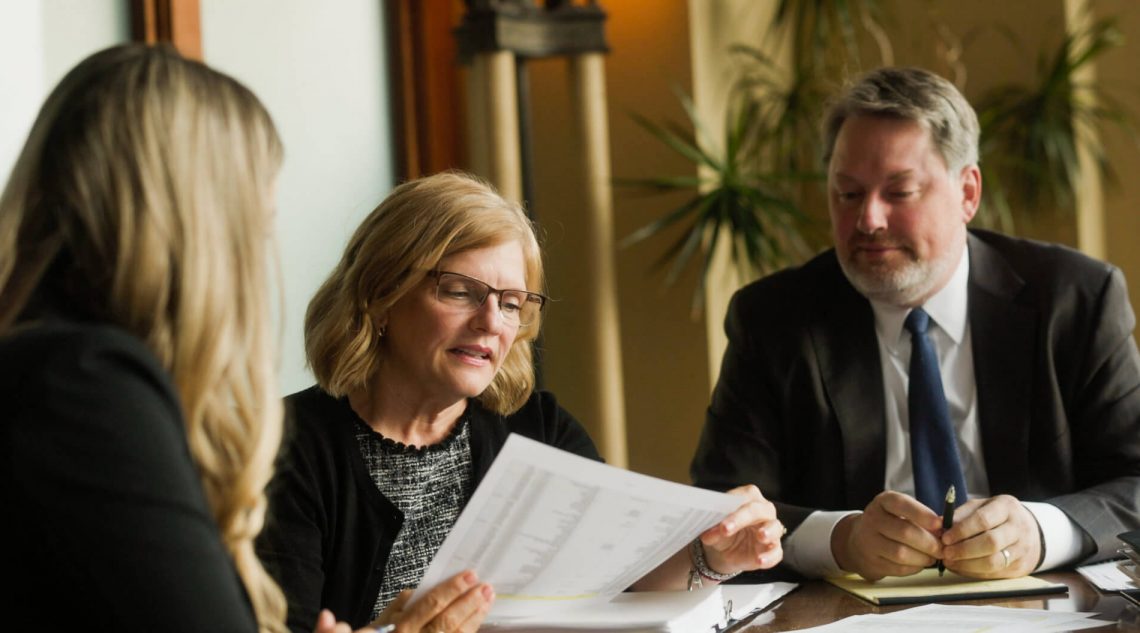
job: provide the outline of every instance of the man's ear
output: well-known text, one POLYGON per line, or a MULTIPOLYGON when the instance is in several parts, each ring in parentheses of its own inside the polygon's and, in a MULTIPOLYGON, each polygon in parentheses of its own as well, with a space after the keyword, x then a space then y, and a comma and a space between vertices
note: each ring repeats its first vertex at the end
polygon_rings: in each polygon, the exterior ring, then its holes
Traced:
POLYGON ((962 195, 962 202, 963 222, 968 223, 973 219, 980 207, 982 194, 982 179, 980 170, 977 165, 969 165, 961 169, 958 180, 962 195))

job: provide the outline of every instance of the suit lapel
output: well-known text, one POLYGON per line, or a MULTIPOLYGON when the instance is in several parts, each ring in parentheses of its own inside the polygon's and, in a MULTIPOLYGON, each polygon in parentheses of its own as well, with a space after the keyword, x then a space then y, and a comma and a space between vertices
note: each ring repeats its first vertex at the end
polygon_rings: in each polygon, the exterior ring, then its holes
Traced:
POLYGON ((982 439, 984 456, 991 495, 1001 492, 1022 494, 1029 488, 1027 455, 1032 395, 1032 372, 1035 359, 1033 342, 1037 325, 1035 310, 1015 301, 1025 282, 1012 270, 998 251, 971 233, 968 241, 970 261, 968 297, 977 399, 977 417, 982 439))
POLYGON ((873 314, 869 302, 849 284, 836 263, 830 287, 821 293, 821 315, 812 328, 812 343, 819 365, 824 386, 840 428, 846 480, 846 508, 861 508, 882 489, 885 476, 885 418, 884 393, 873 314))

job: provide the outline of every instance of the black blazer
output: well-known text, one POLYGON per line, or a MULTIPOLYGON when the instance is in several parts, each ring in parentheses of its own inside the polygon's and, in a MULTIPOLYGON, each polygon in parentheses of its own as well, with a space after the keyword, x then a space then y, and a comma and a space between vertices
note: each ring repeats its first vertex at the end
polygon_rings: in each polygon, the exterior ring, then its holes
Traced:
MULTIPOLYGON (((1140 527, 1140 355, 1131 335, 1136 322, 1120 270, 1063 247, 1010 238, 985 231, 971 231, 967 242, 970 261, 968 297, 982 446, 991 493, 1051 503, 1071 517, 1087 534, 1085 553, 1093 560, 1115 555, 1118 533, 1140 527)), ((812 511, 861 509, 882 490, 885 476, 885 418, 884 391, 871 305, 845 278, 832 250, 801 266, 750 284, 734 295, 725 324, 729 342, 691 472, 696 485, 719 490, 752 482, 776 503, 781 520, 793 531, 812 511)))
POLYGON ((15 331, 0 339, 0 526, 0 568, 11 582, 0 598, 5 630, 53 631, 98 630, 102 631, 253 632, 259 630, 242 584, 217 528, 188 447, 179 399, 167 372, 141 340, 114 326, 51 320, 15 331))
MULTIPOLYGON (((258 555, 283 589, 289 604, 288 627, 298 633, 311 632, 321 608, 329 608, 338 618, 351 624, 354 630, 368 624, 395 537, 402 525, 404 515, 374 486, 353 433, 357 417, 344 398, 334 398, 315 386, 287 398, 289 437, 284 445, 278 473, 270 488, 269 517, 258 543, 258 555)), ((474 399, 468 404, 474 485, 480 482, 511 432, 599 461, 595 446, 582 426, 546 392, 537 392, 514 414, 502 417, 485 409, 474 399)))

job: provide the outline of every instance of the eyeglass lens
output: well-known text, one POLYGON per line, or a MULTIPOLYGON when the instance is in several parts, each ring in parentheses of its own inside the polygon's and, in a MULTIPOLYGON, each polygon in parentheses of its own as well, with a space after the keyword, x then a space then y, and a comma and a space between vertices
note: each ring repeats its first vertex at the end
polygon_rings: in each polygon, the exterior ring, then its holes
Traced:
MULTIPOLYGON (((481 281, 454 273, 441 273, 437 277, 437 299, 445 304, 473 311, 481 306, 494 289, 481 281)), ((542 306, 541 300, 538 296, 524 291, 512 290, 494 290, 499 296, 499 308, 504 320, 514 324, 527 325, 537 318, 542 306)))

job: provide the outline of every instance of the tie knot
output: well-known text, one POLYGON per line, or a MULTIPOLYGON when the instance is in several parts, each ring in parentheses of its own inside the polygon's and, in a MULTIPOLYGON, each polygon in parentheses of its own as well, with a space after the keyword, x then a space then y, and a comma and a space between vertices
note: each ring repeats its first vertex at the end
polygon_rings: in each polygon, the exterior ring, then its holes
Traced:
POLYGON ((921 335, 925 334, 929 327, 930 319, 929 315, 921 308, 916 308, 910 312, 905 321, 904 327, 913 334, 921 335))

